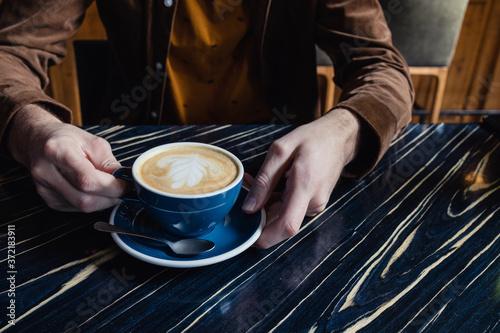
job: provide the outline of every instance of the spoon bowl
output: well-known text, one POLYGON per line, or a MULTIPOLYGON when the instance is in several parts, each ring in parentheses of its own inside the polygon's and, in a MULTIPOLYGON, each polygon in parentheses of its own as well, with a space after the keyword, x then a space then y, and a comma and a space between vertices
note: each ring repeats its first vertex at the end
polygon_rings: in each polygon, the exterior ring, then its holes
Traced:
POLYGON ((211 250, 215 247, 214 243, 208 240, 193 238, 184 239, 176 241, 172 241, 154 236, 149 235, 133 230, 120 227, 104 222, 96 222, 93 227, 99 231, 106 232, 124 234, 140 237, 157 241, 166 245, 175 253, 179 255, 194 255, 206 252, 211 250))

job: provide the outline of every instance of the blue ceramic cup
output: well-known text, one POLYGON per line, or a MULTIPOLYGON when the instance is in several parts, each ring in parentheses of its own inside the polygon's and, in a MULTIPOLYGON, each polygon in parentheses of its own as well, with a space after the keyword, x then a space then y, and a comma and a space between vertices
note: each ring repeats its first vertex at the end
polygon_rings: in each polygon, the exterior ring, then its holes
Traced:
MULTIPOLYGON (((195 237, 209 232, 215 228, 218 223, 223 223, 226 216, 234 205, 241 189, 244 171, 242 163, 235 155, 217 146, 192 142, 179 142, 156 147, 145 152, 138 157, 131 168, 121 168, 114 172, 115 177, 134 182, 135 193, 133 198, 122 198, 126 200, 132 200, 141 202, 145 210, 156 223, 169 233, 181 237, 195 237), (146 168, 144 162, 173 149, 181 153, 193 149, 205 149, 221 153, 232 161, 236 167, 236 171, 229 184, 217 189, 213 189, 207 192, 194 194, 186 194, 170 193, 163 188, 159 189, 155 184, 148 183, 143 179, 146 168)), ((198 171, 208 173, 209 169, 203 170, 204 163, 200 163, 198 171)), ((188 155, 192 162, 194 155, 188 155)), ((184 163, 184 164, 192 167, 192 163, 184 163)))

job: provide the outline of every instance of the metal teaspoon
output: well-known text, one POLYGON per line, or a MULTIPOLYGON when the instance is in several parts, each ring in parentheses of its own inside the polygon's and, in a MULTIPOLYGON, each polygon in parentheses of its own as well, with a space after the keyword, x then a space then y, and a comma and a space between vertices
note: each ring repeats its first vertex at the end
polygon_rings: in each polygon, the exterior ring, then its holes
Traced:
POLYGON ((144 234, 143 233, 128 229, 119 227, 105 222, 96 222, 93 227, 97 230, 105 232, 111 232, 130 235, 141 237, 154 240, 165 244, 169 246, 174 253, 181 255, 194 255, 212 250, 216 245, 212 242, 207 240, 194 238, 183 239, 178 241, 171 241, 161 238, 144 234))

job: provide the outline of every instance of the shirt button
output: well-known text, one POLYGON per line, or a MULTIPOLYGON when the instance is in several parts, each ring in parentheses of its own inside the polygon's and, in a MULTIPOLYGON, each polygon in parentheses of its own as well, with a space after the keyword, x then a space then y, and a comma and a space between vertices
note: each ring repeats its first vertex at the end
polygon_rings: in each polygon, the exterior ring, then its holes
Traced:
POLYGON ((158 115, 157 113, 153 111, 154 112, 150 112, 152 113, 150 114, 153 119, 155 119, 159 116, 158 115))
POLYGON ((173 0, 164 0, 164 5, 167 7, 172 7, 173 3, 173 0))
POLYGON ((161 71, 163 68, 163 66, 161 62, 156 62, 155 67, 157 71, 161 71))

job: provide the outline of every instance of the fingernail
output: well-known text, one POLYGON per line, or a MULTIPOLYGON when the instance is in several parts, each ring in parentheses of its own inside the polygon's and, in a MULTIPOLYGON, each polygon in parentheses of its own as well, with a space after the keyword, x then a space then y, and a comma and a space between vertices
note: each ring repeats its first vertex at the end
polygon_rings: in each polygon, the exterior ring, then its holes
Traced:
POLYGON ((242 210, 247 211, 253 211, 257 203, 257 201, 255 197, 248 195, 245 200, 242 206, 242 210))

